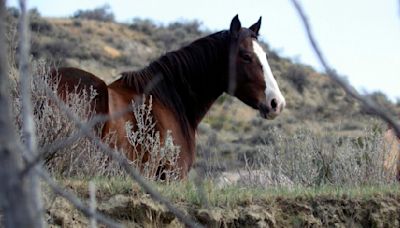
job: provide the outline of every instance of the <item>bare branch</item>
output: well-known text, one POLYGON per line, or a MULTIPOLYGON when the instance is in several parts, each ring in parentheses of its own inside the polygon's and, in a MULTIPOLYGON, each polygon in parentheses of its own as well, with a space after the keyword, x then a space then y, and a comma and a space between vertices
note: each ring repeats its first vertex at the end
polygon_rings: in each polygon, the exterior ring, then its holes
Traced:
POLYGON ((4 218, 4 227, 41 227, 36 209, 34 205, 35 201, 32 197, 30 186, 31 186, 29 178, 20 179, 18 175, 21 170, 23 165, 21 145, 16 134, 11 113, 11 106, 9 94, 9 78, 7 66, 7 59, 6 55, 7 51, 5 39, 5 1, 0 0, 0 106, 2 110, 0 114, 0 201, 0 205, 4 218))
MULTIPOLYGON (((31 101, 31 79, 29 59, 30 47, 30 35, 28 27, 28 18, 26 6, 26 1, 20 0, 20 7, 21 11, 19 19, 19 67, 20 75, 21 93, 22 115, 22 136, 25 141, 25 145, 24 156, 27 157, 28 161, 34 158, 37 153, 37 144, 35 128, 33 116, 33 111, 31 101)), ((27 176, 30 180, 30 187, 32 196, 34 201, 33 206, 35 207, 36 219, 37 217, 35 227, 44 227, 43 213, 43 209, 40 184, 36 174, 33 172, 29 172, 27 176)))
POLYGON ((122 226, 100 214, 95 212, 90 209, 92 208, 87 208, 75 195, 65 190, 58 185, 47 172, 42 169, 36 168, 35 171, 51 188, 55 193, 66 199, 71 202, 74 206, 86 216, 89 218, 94 218, 100 222, 108 226, 109 227, 122 227, 122 226))
POLYGON ((147 182, 140 174, 137 170, 132 167, 126 158, 121 152, 117 152, 112 149, 107 145, 101 141, 101 139, 94 134, 93 130, 88 128, 86 124, 82 123, 79 119, 74 113, 70 112, 68 108, 64 104, 50 89, 46 87, 46 93, 59 107, 75 124, 79 128, 83 131, 85 135, 89 138, 105 153, 113 159, 120 163, 130 177, 138 183, 143 189, 146 192, 155 200, 166 206, 178 219, 186 225, 190 227, 201 227, 201 226, 188 217, 184 215, 185 214, 171 204, 168 200, 163 197, 147 183, 147 182))
MULTIPOLYGON (((89 188, 90 204, 90 209, 93 215, 94 213, 95 215, 96 207, 96 190, 95 183, 92 181, 90 181, 89 184, 89 188)), ((93 216, 91 216, 90 219, 90 227, 92 228, 96 228, 97 226, 97 222, 95 217, 93 216)))
POLYGON ((26 11, 26 6, 24 0, 20 0, 20 4, 21 12, 19 22, 19 68, 20 76, 21 92, 22 114, 22 118, 23 122, 22 127, 22 136, 25 140, 25 144, 29 157, 32 157, 37 151, 36 139, 34 122, 33 118, 33 114, 31 102, 31 95, 30 91, 31 87, 31 77, 29 59, 29 51, 30 51, 28 26, 28 17, 26 11))
POLYGON ((328 64, 313 35, 310 24, 309 25, 308 19, 302 7, 297 0, 291 0, 301 19, 305 28, 308 38, 313 49, 319 61, 330 78, 342 87, 345 91, 345 92, 358 101, 366 108, 370 110, 372 114, 373 114, 379 117, 391 126, 392 126, 398 137, 400 138, 400 127, 396 122, 394 118, 393 118, 385 112, 383 108, 379 107, 376 103, 369 99, 361 95, 348 83, 339 76, 328 64))

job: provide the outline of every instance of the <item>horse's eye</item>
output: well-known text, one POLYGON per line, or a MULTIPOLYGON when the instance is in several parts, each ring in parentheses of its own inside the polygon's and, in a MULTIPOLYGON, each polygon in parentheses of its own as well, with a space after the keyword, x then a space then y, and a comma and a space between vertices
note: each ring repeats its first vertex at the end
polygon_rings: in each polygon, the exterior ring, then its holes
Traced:
POLYGON ((251 63, 252 61, 251 55, 247 53, 243 53, 241 56, 244 61, 248 63, 251 63))

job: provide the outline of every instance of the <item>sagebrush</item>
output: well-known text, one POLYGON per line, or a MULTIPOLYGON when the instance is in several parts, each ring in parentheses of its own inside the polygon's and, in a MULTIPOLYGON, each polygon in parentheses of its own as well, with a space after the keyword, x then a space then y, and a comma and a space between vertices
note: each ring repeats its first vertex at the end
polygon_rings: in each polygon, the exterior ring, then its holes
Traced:
POLYGON ((322 135, 318 135, 305 128, 298 130, 294 135, 286 135, 277 128, 271 128, 268 136, 263 143, 256 146, 252 153, 243 153, 243 163, 242 167, 232 172, 223 172, 221 177, 216 181, 220 184, 231 183, 248 186, 264 186, 268 187, 279 186, 290 186, 315 187, 328 185, 335 186, 351 186, 384 185, 395 182, 395 174, 388 169, 385 169, 384 165, 389 156, 390 151, 384 140, 381 132, 367 129, 362 137, 355 137, 343 136, 326 133, 322 135))
MULTIPOLYGON (((32 76, 33 78, 31 87, 32 101, 34 109, 34 118, 39 149, 48 148, 53 144, 61 141, 72 135, 81 133, 77 127, 55 103, 47 96, 46 92, 47 88, 57 95, 57 89, 59 85, 58 80, 50 79, 50 71, 52 67, 43 60, 32 62, 32 76)), ((107 156, 103 154, 95 144, 85 137, 81 137, 70 145, 53 152, 46 151, 42 151, 46 167, 54 174, 69 177, 74 176, 83 177, 99 175, 109 176, 117 174, 121 172, 120 166, 111 161, 107 156)), ((64 102, 71 112, 78 116, 84 122, 88 122, 95 114, 91 106, 91 102, 97 94, 93 88, 90 88, 78 91, 76 86, 74 93, 70 93, 65 97, 64 102)), ((17 129, 21 129, 21 108, 19 87, 17 71, 12 69, 10 75, 13 80, 14 84, 12 91, 14 111, 15 112, 17 129)))
MULTIPOLYGON (((130 122, 126 123, 126 131, 128 139, 136 151, 136 160, 130 162, 134 167, 141 170, 143 176, 151 180, 157 180, 161 178, 167 181, 176 180, 179 175, 179 168, 169 168, 177 166, 177 160, 179 156, 179 147, 174 145, 171 133, 167 131, 165 139, 161 142, 160 133, 155 130, 155 123, 152 117, 152 102, 151 97, 148 103, 144 98, 142 103, 137 104, 133 101, 133 114, 137 123, 134 128, 130 122), (150 154, 149 159, 145 161, 142 157, 150 154), (169 167, 162 169, 158 167, 169 167)), ((76 134, 80 134, 80 130, 46 94, 47 87, 56 95, 59 85, 59 80, 50 79, 51 66, 43 60, 32 62, 32 101, 34 108, 34 117, 39 148, 51 148, 51 145, 76 134)), ((87 178, 98 176, 124 176, 125 174, 120 165, 102 152, 96 144, 83 135, 71 145, 52 152, 43 151, 45 165, 55 176, 87 178)), ((76 85, 74 93, 70 93, 63 99, 67 108, 84 122, 89 122, 96 114, 91 106, 98 93, 92 88, 87 88, 80 91, 76 85)), ((15 66, 10 66, 10 77, 13 83, 12 93, 15 116, 15 123, 18 129, 21 129, 21 107, 18 76, 15 66)), ((102 139, 106 142, 113 142, 114 138, 111 132, 107 137, 102 139)), ((98 124, 94 129, 100 137, 102 124, 98 124)))
POLYGON ((156 123, 153 119, 152 112, 152 97, 150 96, 147 103, 144 95, 143 98, 136 102, 132 100, 133 111, 136 122, 135 128, 131 122, 127 122, 125 126, 128 140, 134 149, 134 157, 136 158, 133 162, 134 166, 140 168, 143 176, 148 179, 153 180, 160 180, 162 179, 168 182, 172 180, 177 180, 179 177, 179 169, 177 164, 180 152, 180 148, 174 144, 171 132, 167 131, 163 142, 161 141, 160 132, 155 129, 156 123))

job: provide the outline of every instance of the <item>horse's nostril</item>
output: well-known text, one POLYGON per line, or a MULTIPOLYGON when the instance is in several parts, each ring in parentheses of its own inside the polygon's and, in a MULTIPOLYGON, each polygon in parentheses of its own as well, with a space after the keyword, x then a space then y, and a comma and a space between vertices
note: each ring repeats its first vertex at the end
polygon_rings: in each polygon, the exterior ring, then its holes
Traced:
POLYGON ((276 111, 278 104, 276 99, 274 97, 271 101, 271 108, 276 111))

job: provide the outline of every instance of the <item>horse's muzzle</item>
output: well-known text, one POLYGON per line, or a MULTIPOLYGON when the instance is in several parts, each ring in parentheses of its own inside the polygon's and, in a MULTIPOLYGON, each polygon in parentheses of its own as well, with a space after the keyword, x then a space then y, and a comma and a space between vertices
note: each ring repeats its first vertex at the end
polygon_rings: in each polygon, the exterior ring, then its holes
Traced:
POLYGON ((275 118, 280 114, 283 109, 285 105, 284 103, 279 103, 275 100, 277 99, 272 99, 269 103, 268 105, 264 103, 259 104, 258 108, 261 116, 262 118, 271 120, 275 118))
POLYGON ((277 116, 275 115, 271 115, 269 108, 264 104, 262 104, 258 107, 261 117, 265 119, 273 119, 277 116))

